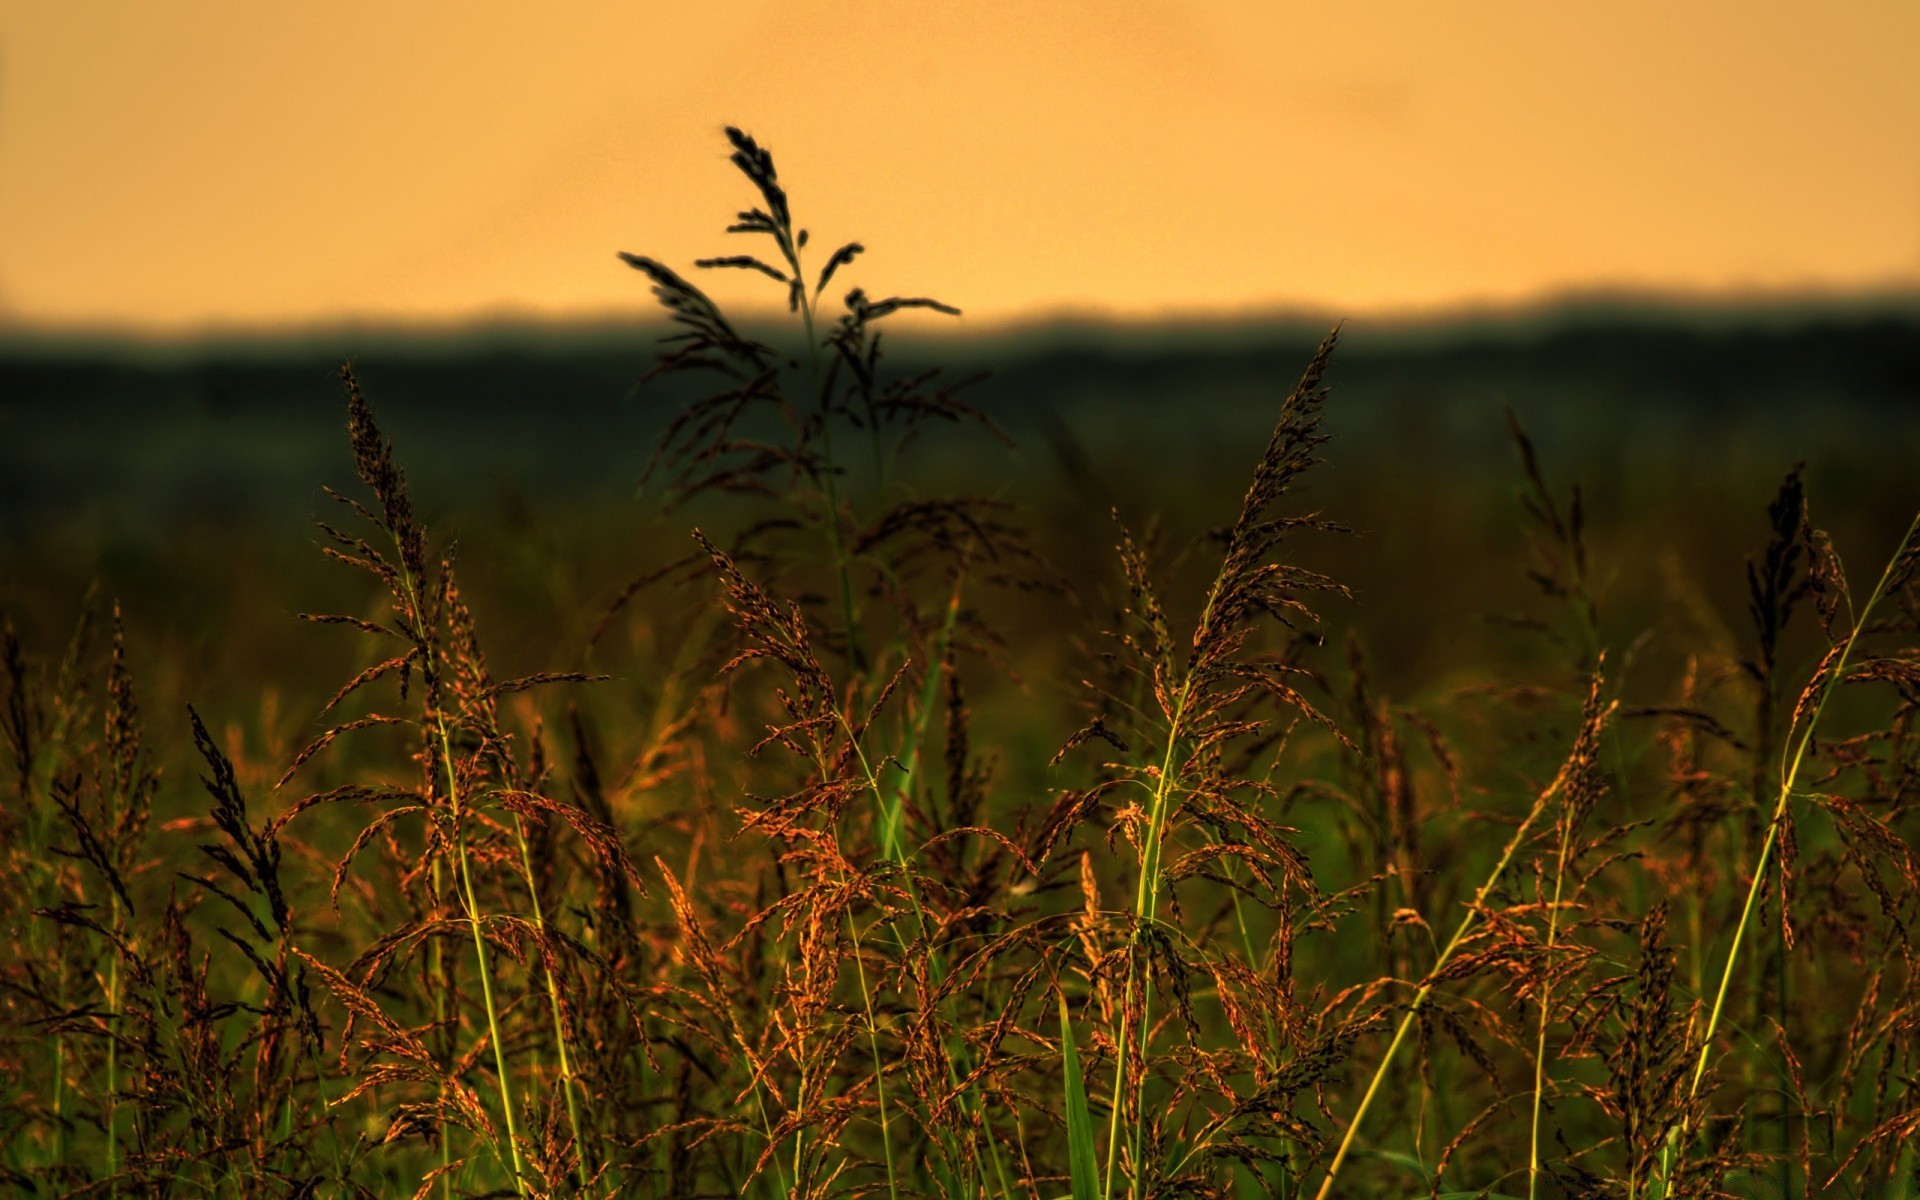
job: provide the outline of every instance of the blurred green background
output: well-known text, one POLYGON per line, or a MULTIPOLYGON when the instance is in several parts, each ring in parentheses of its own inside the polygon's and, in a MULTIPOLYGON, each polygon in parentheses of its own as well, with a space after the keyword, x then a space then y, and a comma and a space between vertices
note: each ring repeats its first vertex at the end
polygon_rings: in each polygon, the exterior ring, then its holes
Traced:
MULTIPOLYGON (((660 329, 636 325, 403 334, 370 330, 244 342, 155 345, 17 340, 0 347, 0 607, 50 645, 89 584, 124 601, 135 647, 165 648, 156 684, 168 699, 212 691, 241 704, 261 686, 318 696, 337 678, 332 639, 293 635, 292 613, 365 603, 359 585, 317 554, 310 518, 329 507, 320 486, 352 483, 337 365, 350 356, 431 521, 461 541, 463 568, 504 671, 578 665, 597 617, 627 579, 684 552, 691 526, 737 527, 759 510, 724 496, 666 513, 660 488, 636 486, 685 383, 640 384, 660 329)), ((1856 575, 1876 570, 1920 498, 1920 304, 1681 309, 1593 303, 1488 319, 1346 325, 1332 373, 1325 468, 1311 477, 1307 501, 1355 532, 1301 543, 1301 553, 1354 588, 1332 621, 1365 637, 1384 687, 1409 697, 1539 650, 1501 621, 1531 604, 1518 464, 1503 412, 1511 408, 1535 441, 1554 488, 1583 487, 1603 620, 1617 639, 1652 633, 1645 662, 1656 665, 1663 631, 1680 648, 1745 626, 1743 561, 1765 543, 1765 507, 1786 470, 1804 459, 1815 523, 1829 529, 1856 575)), ((906 490, 955 490, 1010 499, 1052 566, 1079 583, 1114 579, 1112 508, 1135 529, 1158 527, 1169 556, 1230 514, 1282 399, 1325 327, 1309 321, 1230 325, 1053 326, 988 337, 905 333, 887 344, 895 371, 990 372, 964 394, 1013 439, 1013 450, 971 429, 924 435, 898 463, 906 490)), ((1016 623, 1070 674, 1061 623, 1038 611, 1016 623)), ((695 599, 668 590, 645 601, 666 613, 695 599)))

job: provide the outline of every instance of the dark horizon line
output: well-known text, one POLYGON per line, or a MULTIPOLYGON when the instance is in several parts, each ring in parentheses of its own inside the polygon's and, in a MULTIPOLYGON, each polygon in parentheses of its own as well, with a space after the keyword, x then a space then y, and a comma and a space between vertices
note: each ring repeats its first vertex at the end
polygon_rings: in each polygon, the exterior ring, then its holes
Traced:
MULTIPOLYGON (((1316 338, 1338 323, 1349 336, 1362 329, 1392 341, 1446 342, 1475 336, 1536 334, 1560 327, 1628 321, 1700 329, 1801 325, 1818 320, 1904 319, 1920 322, 1920 284, 1870 289, 1721 292, 1614 288, 1567 289, 1532 299, 1464 302, 1431 308, 1342 312, 1330 306, 1280 305, 1142 315, 1064 308, 1022 316, 982 319, 920 318, 911 324, 911 340, 946 347, 1008 348, 1081 344, 1158 348, 1178 344, 1238 344, 1275 338, 1316 338)), ((482 347, 540 349, 599 348, 614 340, 641 337, 648 343, 673 328, 652 309, 557 316, 511 310, 453 318, 351 318, 276 325, 210 325, 182 332, 164 332, 120 324, 34 326, 0 321, 0 355, 26 358, 70 356, 190 358, 216 354, 268 355, 335 350, 347 338, 352 352, 400 347, 458 353, 482 347)), ((737 322, 743 332, 777 342, 789 318, 782 308, 746 310, 737 322)))

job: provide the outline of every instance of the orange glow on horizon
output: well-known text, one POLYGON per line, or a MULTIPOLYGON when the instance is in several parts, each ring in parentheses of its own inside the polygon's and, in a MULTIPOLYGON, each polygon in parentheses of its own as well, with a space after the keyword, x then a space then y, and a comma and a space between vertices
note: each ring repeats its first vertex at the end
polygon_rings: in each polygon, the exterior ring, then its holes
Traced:
MULTIPOLYGON (((340 2, 326 5, 27 0, 0 20, 0 324, 43 329, 113 326, 152 332, 358 320, 444 321, 503 314, 552 317, 650 312, 645 282, 614 258, 624 249, 690 268, 693 258, 747 249, 720 229, 753 196, 726 162, 721 125, 739 123, 770 148, 819 255, 852 238, 870 249, 847 279, 880 293, 933 294, 990 323, 1058 310, 1132 315, 1288 306, 1360 312, 1422 310, 1603 288, 1712 293, 1920 288, 1920 7, 1909 0, 1573 4, 1396 1, 1327 7, 1248 0, 995 0, 938 6, 807 0, 670 5, 340 2)), ((767 280, 705 280, 721 298, 770 299, 767 280)))

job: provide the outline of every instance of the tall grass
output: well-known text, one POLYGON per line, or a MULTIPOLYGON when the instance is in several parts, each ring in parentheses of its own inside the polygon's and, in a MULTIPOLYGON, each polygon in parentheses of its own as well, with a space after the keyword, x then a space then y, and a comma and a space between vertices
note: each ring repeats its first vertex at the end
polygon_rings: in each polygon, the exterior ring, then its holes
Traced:
POLYGON ((92 599, 70 640, 6 630, 0 904, 15 934, 0 961, 6 1183, 25 1195, 359 1196, 1148 1197, 1911 1195, 1920 1122, 1920 988, 1911 932, 1920 913, 1920 525, 1857 606, 1796 471, 1756 516, 1748 631, 1688 643, 1667 673, 1607 603, 1605 547, 1518 424, 1525 565, 1461 564, 1530 581, 1538 603, 1508 624, 1542 646, 1449 690, 1397 697, 1376 683, 1369 648, 1337 626, 1357 596, 1312 563, 1346 529, 1313 506, 1339 338, 1330 334, 1286 388, 1239 505, 1210 530, 1115 511, 1109 571, 1069 570, 1045 523, 984 480, 945 492, 919 455, 938 438, 1006 439, 965 397, 974 379, 891 371, 882 332, 899 312, 956 313, 931 298, 828 291, 859 265, 860 242, 819 255, 766 148, 727 131, 751 204, 728 228, 757 249, 695 264, 767 278, 788 310, 784 326, 739 321, 668 263, 628 253, 675 326, 652 371, 682 388, 646 478, 687 539, 549 645, 481 643, 489 600, 413 493, 353 367, 341 372, 355 490, 318 529, 346 600, 285 635, 327 640, 341 665, 294 741, 230 682, 189 675, 197 708, 159 714, 138 701, 143 667, 168 661, 92 599))

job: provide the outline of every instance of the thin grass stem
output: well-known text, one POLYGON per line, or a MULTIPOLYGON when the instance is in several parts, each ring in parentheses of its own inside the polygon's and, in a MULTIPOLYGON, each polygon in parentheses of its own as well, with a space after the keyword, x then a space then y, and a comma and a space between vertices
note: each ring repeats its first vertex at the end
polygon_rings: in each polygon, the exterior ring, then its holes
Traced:
POLYGON ((887 1110, 885 1076, 879 1046, 871 994, 860 952, 860 939, 851 911, 847 915, 849 935, 853 942, 855 964, 869 1036, 870 1049, 874 1066, 880 1132, 887 1175, 888 1190, 891 1200, 898 1200, 898 1186, 891 1142, 889 1118, 887 1110))
MULTIPOLYGON (((118 1035, 117 1027, 120 1003, 120 950, 116 944, 110 951, 107 990, 107 1012, 104 1018, 107 1033, 106 1064, 107 1083, 105 1101, 107 1164, 110 1181, 109 1194, 116 1200, 119 1194, 118 1187, 119 1164, 117 1095, 118 1035)), ((118 897, 115 893, 111 898, 112 928, 119 930, 121 909, 118 897)))
MULTIPOLYGON (((1135 924, 1129 935, 1129 969, 1120 1014, 1123 1023, 1138 973, 1132 948, 1137 943, 1140 931, 1154 920, 1161 839, 1164 834, 1168 806, 1173 788, 1173 763, 1192 686, 1190 675, 1182 687, 1169 722, 1169 731, 1150 814, 1149 830, 1143 848, 1134 910, 1135 924)), ((1102 1199, 1111 1199, 1124 1106, 1122 1095, 1125 1082, 1129 1033, 1123 1029, 1116 1042, 1113 1098, 1102 1199)), ((1140 1052, 1144 1061, 1151 1032, 1151 973, 1141 980, 1140 1052)), ((1136 1131, 1131 1145, 1135 1156, 1133 1181, 1128 1189, 1130 1195, 1138 1190, 1141 1165, 1138 1160, 1141 1143, 1138 1115, 1144 1095, 1145 1077, 1144 1071, 1134 1101, 1136 1131)))
MULTIPOLYGON (((1920 514, 1916 514, 1864 606, 1855 615, 1849 632, 1818 692, 1789 758, 1783 765, 1779 791, 1752 873, 1752 877, 1716 991, 1687 1092, 1689 1104, 1695 1099, 1705 1074, 1738 959, 1789 808, 1795 785, 1827 703, 1843 678, 1860 635, 1920 531, 1920 514)), ((1663 1151, 1661 1174, 1663 1184, 1669 1183, 1681 1160, 1685 1142, 1693 1133, 1690 1119, 1684 1118, 1674 1128, 1663 1151)))
POLYGON ((1536 1037, 1530 1121, 1529 1172, 1529 1200, 1537 1200, 1540 1174, 1540 1141, 1543 1098, 1547 1080, 1546 1047, 1551 1011, 1552 957, 1557 944, 1558 918, 1562 899, 1571 830, 1563 820, 1555 868, 1554 889, 1547 916, 1546 969, 1542 979, 1536 1037))
POLYGON ((1568 782, 1568 772, 1564 769, 1539 796, 1520 825, 1510 837, 1493 869, 1477 891, 1466 913, 1428 971, 1428 981, 1421 984, 1398 1025, 1394 1035, 1373 1074, 1316 1195, 1316 1200, 1327 1200, 1341 1169, 1356 1144, 1357 1135, 1399 1049, 1435 986, 1432 980, 1447 964, 1478 920, 1488 895, 1498 884, 1512 859, 1552 800, 1559 795, 1568 782))
POLYGON ((503 1041, 501 1035, 485 939, 481 926, 481 913, 475 894, 463 829, 456 811, 454 838, 458 871, 468 923, 472 932, 500 1098, 507 1135, 515 1192, 522 1197, 527 1195, 523 1161, 520 1153, 516 1117, 503 1041))
MULTIPOLYGON (((587 1162, 587 1148, 582 1133, 564 1018, 556 979, 550 965, 543 972, 556 1043, 563 1093, 575 1150, 575 1174, 583 1191, 589 1187, 590 1177, 587 1162)), ((516 814, 513 826, 521 865, 530 900, 534 923, 541 936, 546 937, 547 929, 523 822, 516 814)))

